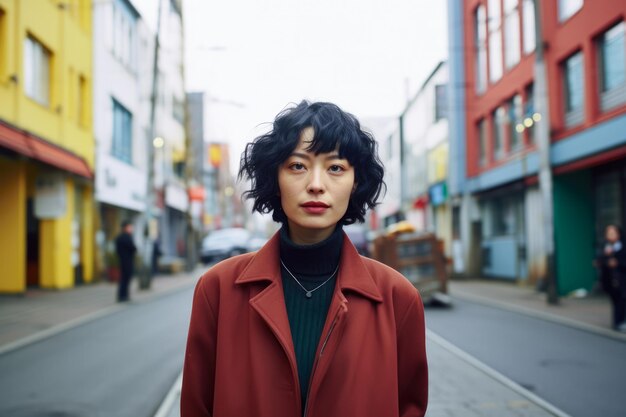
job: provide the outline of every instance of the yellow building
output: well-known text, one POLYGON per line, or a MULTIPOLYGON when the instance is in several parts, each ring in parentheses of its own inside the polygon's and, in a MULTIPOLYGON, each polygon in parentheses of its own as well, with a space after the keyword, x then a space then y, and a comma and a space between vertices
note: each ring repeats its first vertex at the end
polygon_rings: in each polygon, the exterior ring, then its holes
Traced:
POLYGON ((77 282, 90 282, 94 275, 94 218, 93 192, 94 140, 92 125, 92 84, 91 0, 0 0, 0 231, 0 293, 23 293, 28 286, 58 289, 73 287, 77 282))

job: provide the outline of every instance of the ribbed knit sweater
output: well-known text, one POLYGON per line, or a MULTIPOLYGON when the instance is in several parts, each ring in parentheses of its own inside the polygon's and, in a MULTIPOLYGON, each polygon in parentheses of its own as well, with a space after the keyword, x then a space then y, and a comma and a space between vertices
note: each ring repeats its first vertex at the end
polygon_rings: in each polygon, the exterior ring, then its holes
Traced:
MULTIPOLYGON (((303 411, 305 406, 308 389, 317 348, 325 322, 336 282, 337 274, 324 285, 312 293, 312 298, 306 298, 306 293, 285 268, 281 267, 284 295, 297 363, 301 392, 303 411)), ((343 242, 343 236, 342 227, 338 226, 330 237, 323 241, 313 245, 297 245, 289 238, 288 229, 286 225, 281 229, 280 238, 280 256, 282 261, 299 282, 308 290, 314 289, 328 279, 335 270, 339 264, 341 249, 343 242)))

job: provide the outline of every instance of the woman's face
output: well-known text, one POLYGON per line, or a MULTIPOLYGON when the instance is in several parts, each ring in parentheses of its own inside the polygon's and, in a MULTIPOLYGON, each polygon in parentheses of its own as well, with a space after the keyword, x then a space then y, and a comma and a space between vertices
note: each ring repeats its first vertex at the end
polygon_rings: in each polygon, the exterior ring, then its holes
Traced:
POLYGON ((606 240, 610 242, 615 242, 619 240, 620 239, 619 232, 616 227, 612 226, 608 226, 606 229, 605 234, 606 240))
POLYGON ((354 186, 355 173, 351 164, 345 159, 340 159, 337 151, 317 154, 306 150, 310 146, 314 133, 313 128, 309 127, 302 131, 299 142, 291 155, 279 166, 278 177, 281 204, 288 221, 291 239, 298 244, 312 244, 323 240, 331 235, 338 222, 345 214, 354 186))

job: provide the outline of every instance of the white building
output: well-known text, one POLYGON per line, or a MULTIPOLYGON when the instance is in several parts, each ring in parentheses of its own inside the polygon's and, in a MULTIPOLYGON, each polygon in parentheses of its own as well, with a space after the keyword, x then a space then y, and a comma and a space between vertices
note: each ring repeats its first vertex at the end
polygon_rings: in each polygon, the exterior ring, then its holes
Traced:
POLYGON ((152 214, 159 222, 151 225, 151 234, 160 238, 164 255, 175 257, 184 255, 186 238, 185 217, 188 206, 188 197, 183 179, 185 166, 185 97, 183 71, 182 23, 180 0, 143 1, 139 0, 114 0, 106 2, 94 2, 93 24, 94 58, 94 128, 97 145, 96 180, 96 199, 100 203, 101 223, 99 238, 100 246, 112 250, 112 240, 118 232, 121 220, 130 219, 135 223, 135 243, 142 248, 147 214, 152 214), (148 157, 155 137, 163 138, 163 146, 154 150, 154 186, 156 190, 155 208, 148 203, 148 157), (155 41, 159 12, 160 20, 154 131, 151 125, 151 101, 153 84, 155 41))
POLYGON ((153 42, 144 21, 132 2, 125 0, 114 0, 109 2, 93 2, 93 8, 93 101, 94 133, 96 140, 96 199, 99 203, 101 222, 98 235, 99 247, 107 252, 106 266, 110 266, 113 251, 112 242, 119 230, 122 220, 132 220, 135 224, 135 242, 141 244, 143 214, 146 210, 147 180, 147 154, 149 121, 146 109, 149 105, 149 95, 142 80, 149 72, 148 62, 153 42))
POLYGON ((408 220, 420 231, 433 232, 444 241, 446 254, 451 256, 452 240, 452 210, 449 202, 447 189, 448 177, 449 146, 448 139, 447 100, 448 70, 446 62, 439 62, 407 107, 400 118, 402 135, 405 149, 403 164, 406 181, 402 207, 408 220))

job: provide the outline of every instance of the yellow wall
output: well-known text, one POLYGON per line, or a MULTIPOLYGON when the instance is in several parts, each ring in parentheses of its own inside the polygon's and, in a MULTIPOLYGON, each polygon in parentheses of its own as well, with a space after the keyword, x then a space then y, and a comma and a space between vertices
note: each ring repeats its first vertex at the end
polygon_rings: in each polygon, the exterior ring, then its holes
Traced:
POLYGON ((448 157, 448 149, 449 147, 447 142, 445 142, 432 149, 428 154, 428 182, 431 184, 446 180, 447 176, 449 158, 448 157))
POLYGON ((83 266, 83 278, 85 282, 92 282, 94 277, 95 253, 95 212, 93 190, 92 188, 87 187, 84 188, 82 200, 83 200, 83 221, 81 225, 81 262, 83 266))
POLYGON ((92 93, 91 89, 92 63, 91 1, 83 0, 63 1, 67 6, 61 10, 58 6, 59 2, 51 0, 0 0, 1 19, 0 26, 0 38, 4 39, 4 46, 0 52, 6 56, 0 57, 0 62, 5 62, 4 68, 0 68, 0 118, 71 151, 84 158, 93 169, 94 163, 94 140, 92 130, 92 93), (48 106, 42 105, 25 95, 23 60, 24 40, 29 34, 46 47, 51 54, 50 71, 50 98, 48 106), (77 117, 76 111, 79 93, 80 75, 85 79, 85 88, 81 99, 84 104, 84 117, 77 117), (10 81, 11 75, 15 75, 17 82, 10 81))
POLYGON ((451 226, 451 207, 448 203, 435 207, 436 213, 436 236, 444 241, 444 245, 446 256, 451 256, 452 233, 451 226))
POLYGON ((26 179, 25 164, 21 161, 11 161, 0 157, 0 200, 3 204, 0 213, 0 263, 2 270, 0 276, 0 292, 10 293, 17 292, 23 292, 26 288, 26 179))
POLYGON ((74 284, 74 272, 71 263, 71 228, 74 209, 74 185, 71 179, 65 179, 66 197, 66 212, 62 217, 55 219, 40 220, 40 284, 42 288, 60 289, 72 287, 74 284))

